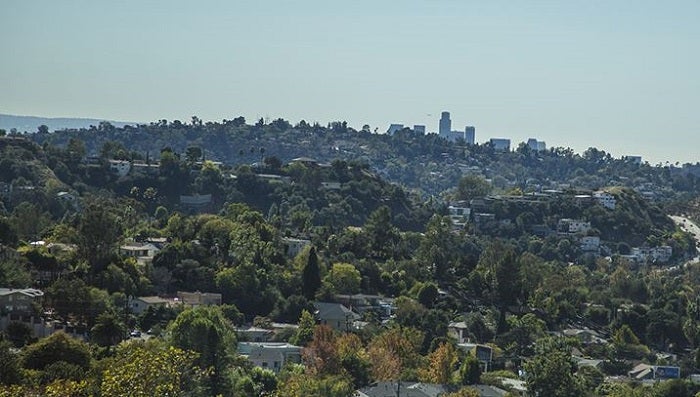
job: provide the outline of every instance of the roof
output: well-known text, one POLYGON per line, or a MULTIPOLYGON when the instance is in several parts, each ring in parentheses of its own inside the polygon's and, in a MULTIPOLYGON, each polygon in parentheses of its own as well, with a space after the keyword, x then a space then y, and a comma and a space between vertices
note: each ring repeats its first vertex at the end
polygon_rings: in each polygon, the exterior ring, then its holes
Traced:
POLYGON ((437 397, 447 392, 451 391, 448 386, 436 384, 432 384, 412 382, 378 382, 356 391, 354 396, 361 397, 395 397, 397 394, 397 387, 400 387, 398 394, 403 397, 437 397))
POLYGON ((317 317, 326 319, 329 318, 335 319, 338 318, 348 318, 359 319, 360 316, 345 306, 339 303, 321 302, 314 302, 314 305, 317 311, 317 317))
POLYGON ((157 296, 146 296, 144 297, 139 297, 135 298, 149 304, 165 304, 169 302, 168 300, 157 296))
POLYGON ((5 296, 18 293, 34 298, 43 296, 45 294, 41 291, 36 289, 29 288, 25 289, 9 288, 0 288, 0 296, 5 296))

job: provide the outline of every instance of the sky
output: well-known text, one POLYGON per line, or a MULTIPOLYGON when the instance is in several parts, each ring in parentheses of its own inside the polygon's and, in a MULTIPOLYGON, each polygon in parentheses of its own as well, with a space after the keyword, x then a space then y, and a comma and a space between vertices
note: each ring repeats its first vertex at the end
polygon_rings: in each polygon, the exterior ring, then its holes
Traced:
POLYGON ((459 0, 295 0, 158 1, 138 0, 0 0, 0 113, 52 117, 86 117, 141 122, 164 119, 188 121, 194 115, 208 122, 244 116, 250 122, 262 118, 325 123, 342 119, 358 130, 365 124, 384 132, 390 123, 425 124, 428 131, 437 131, 440 111, 450 111, 454 130, 474 124, 478 143, 493 137, 510 138, 514 144, 533 138, 546 141, 548 146, 570 147, 580 153, 592 146, 617 156, 638 154, 651 163, 700 162, 700 1, 594 0, 541 1, 459 0))

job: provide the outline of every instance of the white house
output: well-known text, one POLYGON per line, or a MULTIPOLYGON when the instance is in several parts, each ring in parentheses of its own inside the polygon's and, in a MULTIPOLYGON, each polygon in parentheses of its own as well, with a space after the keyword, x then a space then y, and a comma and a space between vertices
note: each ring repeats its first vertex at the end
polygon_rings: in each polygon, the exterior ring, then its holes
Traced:
POLYGON ((606 208, 614 210, 616 206, 616 200, 614 196, 604 191, 597 191, 592 195, 598 202, 600 204, 606 208))
POLYGON ((119 176, 122 177, 127 175, 131 169, 131 162, 124 160, 109 160, 110 169, 114 172, 119 176))
POLYGON ((282 368, 288 363, 301 363, 301 347, 285 343, 259 342, 238 342, 238 353, 246 358, 258 367, 271 370, 278 374, 282 368))
POLYGON ((139 315, 144 312, 150 307, 168 306, 171 301, 157 296, 147 296, 145 297, 137 297, 130 299, 129 306, 133 314, 139 315))

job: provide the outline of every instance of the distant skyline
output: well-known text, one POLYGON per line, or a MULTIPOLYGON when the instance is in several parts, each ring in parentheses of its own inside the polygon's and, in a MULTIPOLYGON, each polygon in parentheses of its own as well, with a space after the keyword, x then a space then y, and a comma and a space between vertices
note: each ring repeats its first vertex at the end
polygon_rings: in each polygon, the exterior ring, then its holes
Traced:
POLYGON ((358 130, 366 123, 384 133, 391 123, 420 124, 437 133, 440 111, 450 111, 454 131, 474 124, 478 143, 493 137, 509 137, 514 144, 535 138, 553 146, 570 147, 580 153, 593 146, 617 156, 640 155, 648 162, 700 162, 700 53, 696 50, 700 39, 700 1, 529 1, 407 0, 400 2, 357 0, 342 3, 324 0, 270 1, 95 1, 3 0, 0 21, 0 113, 49 117, 77 117, 148 122, 163 119, 188 121, 193 114, 204 120, 219 121, 243 115, 250 123, 261 117, 325 123, 342 119, 358 130))

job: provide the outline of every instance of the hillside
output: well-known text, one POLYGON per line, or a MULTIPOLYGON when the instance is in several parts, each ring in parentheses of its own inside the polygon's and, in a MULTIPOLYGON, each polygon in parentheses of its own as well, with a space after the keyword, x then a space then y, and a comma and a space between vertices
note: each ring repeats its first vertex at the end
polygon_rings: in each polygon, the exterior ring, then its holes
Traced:
POLYGON ((15 130, 20 133, 26 132, 31 133, 37 132, 38 127, 42 125, 46 125, 50 131, 69 129, 73 129, 90 128, 91 125, 97 126, 102 122, 108 122, 114 126, 121 127, 131 124, 135 125, 136 123, 86 118, 70 118, 66 117, 54 118, 31 116, 24 116, 4 114, 0 114, 0 129, 4 129, 8 132, 15 130))

